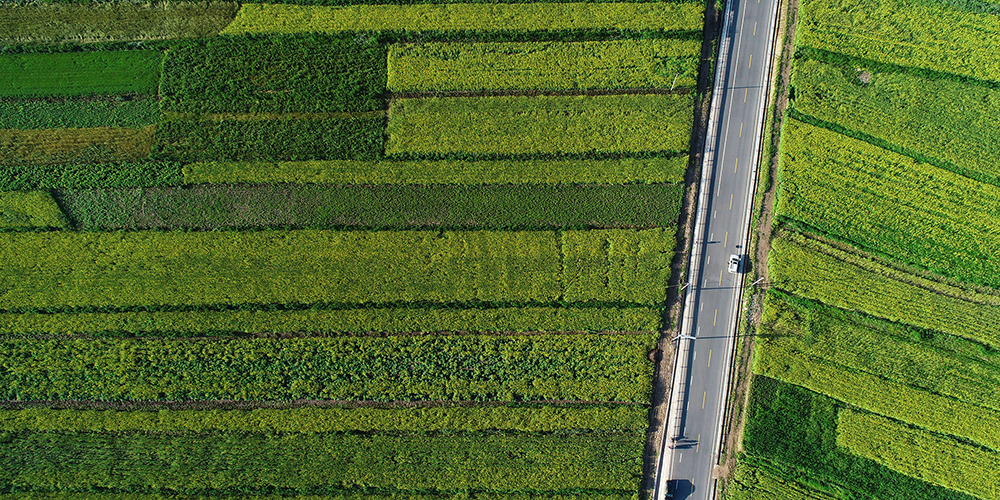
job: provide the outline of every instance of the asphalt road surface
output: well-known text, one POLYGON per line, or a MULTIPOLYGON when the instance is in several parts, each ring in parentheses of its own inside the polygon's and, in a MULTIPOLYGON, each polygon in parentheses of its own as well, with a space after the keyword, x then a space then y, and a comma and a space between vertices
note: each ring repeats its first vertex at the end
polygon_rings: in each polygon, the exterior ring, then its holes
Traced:
POLYGON ((770 71, 771 54, 776 21, 777 0, 728 0, 719 49, 719 63, 705 151, 705 163, 697 212, 688 292, 675 372, 668 425, 657 481, 657 500, 664 498, 666 480, 678 480, 674 498, 697 500, 715 499, 714 467, 718 464, 723 416, 727 397, 735 330, 742 289, 742 275, 732 274, 727 270, 731 254, 742 256, 743 272, 751 270, 745 250, 750 210, 752 203, 770 71))

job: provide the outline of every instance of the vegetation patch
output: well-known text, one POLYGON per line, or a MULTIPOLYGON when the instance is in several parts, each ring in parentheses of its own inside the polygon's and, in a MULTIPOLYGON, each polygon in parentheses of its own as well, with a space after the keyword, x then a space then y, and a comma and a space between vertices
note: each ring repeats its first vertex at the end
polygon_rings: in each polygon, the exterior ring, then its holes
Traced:
POLYGON ((162 53, 148 50, 121 50, 115 51, 73 52, 61 53, 29 53, 0 55, 0 97, 25 97, 70 96, 135 93, 155 95, 159 76, 162 53))
MULTIPOLYGON (((156 124, 141 128, 112 128, 108 127, 40 129, 34 130, 0 129, 0 165, 26 167, 30 166, 67 165, 97 163, 133 163, 140 162, 149 156, 155 142, 156 124)), ((31 172, 39 169, 26 169, 31 172)))
POLYGON ((21 228, 61 228, 67 225, 66 218, 49 193, 44 191, 15 191, 13 192, 0 192, 0 229, 21 228))

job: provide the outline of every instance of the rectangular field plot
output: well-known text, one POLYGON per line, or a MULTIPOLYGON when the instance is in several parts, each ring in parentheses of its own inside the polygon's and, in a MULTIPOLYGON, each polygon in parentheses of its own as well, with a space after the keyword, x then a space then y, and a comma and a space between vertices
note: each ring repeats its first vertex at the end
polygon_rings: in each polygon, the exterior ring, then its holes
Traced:
POLYGON ((855 454, 878 462, 895 471, 952 489, 968 493, 984 499, 1000 499, 1000 455, 961 442, 937 435, 877 416, 841 409, 837 428, 837 443, 855 454))
POLYGON ((0 335, 13 336, 57 335, 134 336, 190 337, 195 336, 250 336, 262 333, 306 334, 395 333, 431 333, 447 331, 484 332, 536 332, 659 331, 662 319, 661 309, 654 307, 527 307, 463 308, 457 307, 433 308, 399 307, 336 309, 313 309, 278 311, 245 309, 239 310, 84 312, 42 313, 0 313, 0 335))
POLYGON ((753 377, 747 411, 748 416, 744 434, 744 449, 751 463, 769 467, 784 475, 789 474, 810 479, 810 485, 821 487, 836 498, 853 497, 870 497, 889 500, 975 500, 971 496, 943 488, 897 472, 873 460, 852 454, 838 445, 837 412, 841 404, 806 389, 763 376, 753 377))
POLYGON ((772 281, 777 288, 840 308, 863 312, 873 316, 950 334, 993 346, 1000 346, 1000 297, 970 290, 916 276, 881 264, 865 256, 843 251, 793 233, 787 232, 773 240, 769 263, 772 281))
POLYGON ((853 0, 847 3, 836 0, 808 0, 802 4, 796 35, 798 44, 806 46, 874 60, 879 62, 918 68, 996 82, 1000 82, 1000 53, 996 49, 1000 34, 1000 17, 988 14, 979 14, 946 5, 942 2, 897 0, 853 0))
POLYGON ((648 358, 658 333, 634 335, 581 334, 577 335, 422 335, 255 339, 116 339, 110 338, 12 339, 0 340, 0 352, 6 361, 0 392, 7 400, 222 400, 279 401, 302 399, 409 401, 417 400, 504 401, 565 400, 649 403, 653 367, 648 358))
POLYGON ((139 162, 148 157, 154 145, 156 125, 151 125, 144 128, 114 128, 102 127, 88 128, 24 130, 10 129, 0 130, 0 165, 17 166, 139 162))
POLYGON ((48 165, 30 165, 20 164, 0 166, 0 187, 4 190, 15 190, 65 188, 145 187, 168 185, 179 185, 183 183, 182 166, 176 163, 140 161, 132 163, 91 163, 48 165))
POLYGON ((686 94, 664 95, 566 96, 443 98, 405 99, 394 101, 389 111, 387 154, 443 155, 456 154, 500 155, 668 152, 684 152, 688 149, 693 118, 693 96, 686 94))
POLYGON ((449 228, 489 229, 620 228, 675 227, 680 212, 683 185, 675 184, 604 186, 600 185, 458 186, 334 186, 307 184, 287 186, 265 185, 216 185, 127 189, 59 190, 59 202, 78 230, 163 229, 190 228, 198 229, 292 227, 328 227, 370 229, 449 228))
POLYGON ((950 168, 974 178, 1000 185, 1000 143, 996 139, 1000 124, 1000 90, 946 80, 922 78, 904 73, 870 72, 870 83, 862 85, 860 81, 861 72, 812 60, 800 60, 795 62, 793 79, 795 90, 794 109, 806 114, 876 138, 917 153, 953 164, 950 168))
POLYGON ((159 77, 161 60, 163 56, 162 52, 145 50, 123 51, 12 54, 0 56, 0 97, 25 97, 70 96, 131 93, 155 94, 159 77))
POLYGON ((837 500, 834 496, 812 489, 805 485, 792 480, 787 480, 764 469, 755 467, 743 462, 738 462, 737 468, 733 478, 727 482, 725 491, 727 500, 837 500))
POLYGON ((346 160, 291 162, 206 162, 184 165, 184 178, 186 183, 312 183, 335 184, 404 184, 415 185, 438 184, 557 184, 590 183, 613 184, 638 183, 675 183, 683 181, 689 160, 687 155, 666 157, 565 160, 510 160, 476 161, 471 160, 361 161, 346 160))
POLYGON ((213 1, 209 3, 117 3, 81 5, 62 3, 11 4, 0 6, 0 43, 7 45, 30 43, 62 43, 209 37, 214 35, 230 23, 239 8, 237 3, 213 1))
POLYGON ((592 89, 693 87, 696 83, 701 44, 700 40, 651 39, 564 43, 554 42, 519 43, 441 43, 392 45, 389 50, 388 89, 394 91, 487 90, 506 89, 592 89))
POLYGON ((65 227, 68 222, 49 192, 41 191, 15 191, 13 192, 0 192, 0 229, 15 228, 47 228, 65 227))
POLYGON ((648 409, 642 405, 605 407, 593 406, 552 406, 522 407, 502 405, 480 406, 405 407, 324 407, 260 408, 249 410, 220 410, 129 411, 54 409, 35 407, 12 410, 0 410, 0 429, 11 432, 35 431, 62 432, 223 432, 261 434, 286 433, 312 434, 336 432, 420 432, 435 431, 443 428, 468 432, 499 430, 523 432, 548 432, 565 429, 642 432, 648 427, 648 409))
POLYGON ((1000 202, 1000 187, 972 180, 954 173, 825 129, 790 120, 783 131, 781 166, 782 185, 776 210, 779 215, 805 223, 826 233, 838 236, 859 244, 863 248, 889 255, 904 262, 918 265, 934 272, 979 284, 1000 286, 1000 273, 994 263, 1000 256, 1000 220, 996 215, 996 208, 1000 202))
POLYGON ((115 128, 140 127, 154 124, 160 120, 160 103, 154 98, 119 101, 115 96, 106 99, 81 101, 75 100, 52 101, 38 100, 12 100, 0 101, 0 129, 39 129, 105 127, 115 128))
POLYGON ((617 230, 570 231, 562 233, 562 240, 564 299, 570 301, 611 300, 644 303, 660 303, 665 301, 674 246, 676 239, 674 230, 651 229, 643 231, 628 232, 617 230))
POLYGON ((642 433, 573 435, 560 434, 422 435, 287 434, 274 436, 231 434, 184 435, 148 434, 71 434, 23 433, 6 440, 0 446, 3 467, 0 479, 7 484, 32 484, 39 488, 73 487, 85 490, 92 489, 188 491, 192 489, 215 491, 268 492, 277 487, 286 492, 312 493, 345 484, 368 489, 436 490, 452 488, 497 491, 526 489, 537 491, 588 489, 635 490, 642 467, 641 454, 645 438, 642 433), (17 460, 30 450, 30 460, 17 460))
POLYGON ((918 329, 817 303, 771 290, 765 300, 762 331, 774 335, 761 337, 758 344, 764 351, 779 350, 787 354, 805 358, 826 360, 851 370, 866 372, 888 380, 995 410, 1000 410, 1000 394, 995 390, 1000 384, 1000 365, 989 362, 989 354, 982 354, 980 345, 954 337, 918 329))
POLYGON ((525 31, 593 29, 699 31, 703 28, 704 5, 700 3, 664 2, 540 3, 459 3, 392 5, 357 5, 333 7, 286 5, 244 4, 233 22, 222 31, 223 35, 358 31, 525 31))
POLYGON ((253 39, 222 37, 180 47, 167 53, 161 88, 164 110, 195 113, 243 112, 247 113, 357 111, 382 109, 386 77, 386 48, 375 41, 359 42, 350 36, 327 36, 311 34, 300 36, 283 36, 253 39))
MULTIPOLYGON (((504 302, 556 302, 564 292, 559 236, 553 231, 523 232, 465 231, 461 232, 277 230, 262 232, 0 233, 0 256, 6 264, 0 279, 0 308, 8 311, 58 307, 127 307, 132 306, 342 303, 457 302, 471 301, 504 302)), ((608 230, 597 231, 602 237, 630 242, 632 246, 602 257, 603 267, 592 271, 621 279, 589 284, 586 297, 598 301, 639 300, 646 304, 660 303, 672 252, 661 247, 673 238, 673 230, 608 230), (624 298, 617 288, 624 283, 636 288, 624 298)))

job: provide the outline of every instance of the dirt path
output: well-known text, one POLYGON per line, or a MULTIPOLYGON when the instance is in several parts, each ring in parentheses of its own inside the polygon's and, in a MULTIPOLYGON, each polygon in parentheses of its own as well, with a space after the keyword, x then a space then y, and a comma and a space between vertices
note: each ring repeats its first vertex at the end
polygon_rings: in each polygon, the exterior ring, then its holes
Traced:
MULTIPOLYGON (((770 130, 770 142, 766 150, 767 182, 760 208, 755 236, 756 246, 754 258, 758 280, 768 283, 768 256, 770 248, 775 197, 778 184, 777 179, 781 130, 789 100, 789 85, 798 7, 798 0, 787 0, 781 7, 779 18, 779 38, 777 42, 781 49, 777 66, 779 77, 774 95, 773 119, 770 130)), ((758 287, 751 291, 750 305, 747 312, 749 323, 740 342, 738 357, 735 361, 737 381, 732 392, 730 402, 732 406, 729 412, 730 418, 726 430, 726 439, 723 450, 724 461, 715 474, 725 482, 732 478, 738 453, 742 450, 742 440, 749 387, 752 379, 751 365, 754 342, 754 334, 761 318, 761 306, 764 288, 758 287)))

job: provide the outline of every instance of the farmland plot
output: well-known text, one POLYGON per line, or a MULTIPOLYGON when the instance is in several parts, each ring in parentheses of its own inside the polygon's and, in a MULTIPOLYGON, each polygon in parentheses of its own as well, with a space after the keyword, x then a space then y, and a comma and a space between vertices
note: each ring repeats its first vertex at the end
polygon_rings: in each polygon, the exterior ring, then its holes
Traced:
POLYGON ((22 97, 67 96, 133 93, 154 94, 156 89, 162 53, 155 51, 127 51, 11 54, 0 56, 0 97, 22 97))

